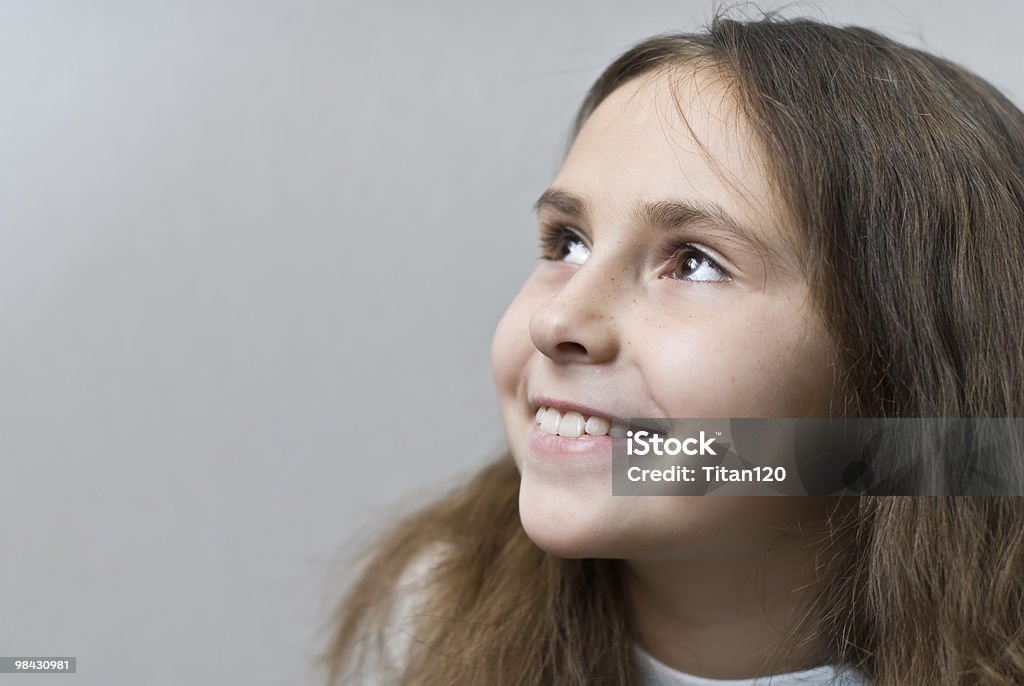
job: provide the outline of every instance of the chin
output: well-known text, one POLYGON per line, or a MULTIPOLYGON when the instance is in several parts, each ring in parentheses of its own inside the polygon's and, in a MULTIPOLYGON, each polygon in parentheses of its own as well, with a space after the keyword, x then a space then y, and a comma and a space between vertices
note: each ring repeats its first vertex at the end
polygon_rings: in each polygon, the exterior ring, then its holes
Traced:
MULTIPOLYGON (((610 523, 616 520, 601 507, 602 503, 560 490, 541 487, 533 488, 524 480, 520 493, 519 507, 521 522, 527 535, 536 546, 553 555, 565 558, 618 557, 619 547, 616 543, 616 528, 610 523)), ((610 500, 612 496, 609 492, 605 497, 610 500)))

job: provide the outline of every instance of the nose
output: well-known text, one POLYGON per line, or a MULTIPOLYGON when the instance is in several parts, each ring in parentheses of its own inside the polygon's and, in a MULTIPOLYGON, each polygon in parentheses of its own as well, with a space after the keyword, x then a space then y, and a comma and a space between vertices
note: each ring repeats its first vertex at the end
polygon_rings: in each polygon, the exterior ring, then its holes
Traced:
POLYGON ((625 277, 621 270, 616 277, 613 264, 601 265, 592 257, 587 263, 577 268, 553 295, 532 314, 529 327, 532 340, 537 349, 552 360, 559 363, 599 364, 614 359, 620 348, 620 321, 616 318, 615 305, 620 299, 625 277))

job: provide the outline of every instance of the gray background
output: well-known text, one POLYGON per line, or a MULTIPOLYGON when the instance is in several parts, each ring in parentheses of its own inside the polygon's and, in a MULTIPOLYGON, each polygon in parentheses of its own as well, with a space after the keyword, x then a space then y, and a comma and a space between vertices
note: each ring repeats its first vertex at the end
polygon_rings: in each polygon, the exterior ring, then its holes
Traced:
MULTIPOLYGON (((349 547, 390 517, 442 490, 501 449, 503 438, 491 384, 488 349, 492 328, 536 258, 531 203, 555 175, 574 108, 603 66, 632 43, 656 32, 694 29, 709 17, 712 2, 302 2, 7 0, 0 4, 0 475, 0 655, 75 655, 79 674, 32 677, 33 684, 316 683, 310 667, 349 547)), ((1019 34, 1024 8, 1013 3, 856 2, 798 3, 790 13, 866 25, 964 63, 1022 102, 1024 88, 1019 34)), ((0 685, 28 678, 0 675, 0 685)))

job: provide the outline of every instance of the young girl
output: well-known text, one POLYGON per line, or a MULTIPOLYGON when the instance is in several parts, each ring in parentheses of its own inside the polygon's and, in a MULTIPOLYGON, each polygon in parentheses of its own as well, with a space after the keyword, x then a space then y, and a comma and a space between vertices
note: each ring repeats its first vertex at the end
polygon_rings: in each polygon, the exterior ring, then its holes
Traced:
POLYGON ((542 259, 505 314, 493 338, 493 370, 510 451, 441 501, 421 510, 385 535, 342 607, 326 658, 332 683, 514 685, 854 684, 895 685, 1024 684, 1024 503, 1016 498, 896 497, 613 497, 609 446, 615 423, 629 417, 1021 417, 1024 403, 1024 115, 989 84, 955 65, 864 29, 774 18, 743 22, 716 17, 705 34, 655 36, 623 54, 598 78, 581 106, 564 166, 537 203, 542 259))

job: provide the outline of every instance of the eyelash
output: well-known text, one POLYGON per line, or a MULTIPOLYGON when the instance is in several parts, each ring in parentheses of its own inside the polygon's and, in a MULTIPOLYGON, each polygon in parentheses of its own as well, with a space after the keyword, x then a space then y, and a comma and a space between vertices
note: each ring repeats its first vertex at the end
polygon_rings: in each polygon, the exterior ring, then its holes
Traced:
MULTIPOLYGON (((583 243, 585 242, 579 233, 566 225, 554 224, 542 224, 540 230, 540 243, 541 259, 552 261, 558 261, 565 257, 565 240, 569 239, 583 243)), ((694 253, 723 276, 723 281, 730 281, 733 277, 721 264, 706 252, 690 242, 684 241, 676 241, 668 245, 660 258, 666 262, 671 261, 678 267, 679 261, 688 251, 694 253)), ((679 278, 676 280, 689 281, 696 283, 717 283, 704 281, 679 278)))
POLYGON ((564 247, 562 239, 570 238, 577 241, 583 242, 581 237, 567 226, 563 225, 556 225, 542 224, 540 228, 540 258, 545 260, 556 261, 561 259, 565 256, 564 253, 560 254, 564 247))

